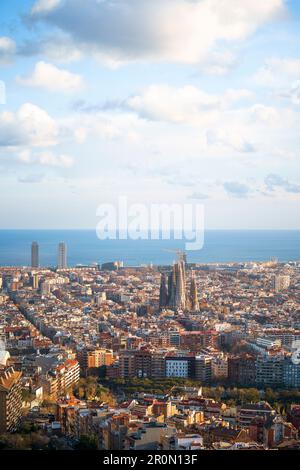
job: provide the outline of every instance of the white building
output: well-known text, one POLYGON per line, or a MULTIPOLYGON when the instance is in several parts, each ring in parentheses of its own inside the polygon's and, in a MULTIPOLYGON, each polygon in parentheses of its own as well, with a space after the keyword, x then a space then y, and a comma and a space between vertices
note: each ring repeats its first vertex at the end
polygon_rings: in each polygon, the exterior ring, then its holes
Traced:
POLYGON ((166 377, 171 377, 188 378, 189 376, 190 368, 190 364, 191 362, 189 358, 185 358, 169 357, 170 358, 166 358, 166 377))

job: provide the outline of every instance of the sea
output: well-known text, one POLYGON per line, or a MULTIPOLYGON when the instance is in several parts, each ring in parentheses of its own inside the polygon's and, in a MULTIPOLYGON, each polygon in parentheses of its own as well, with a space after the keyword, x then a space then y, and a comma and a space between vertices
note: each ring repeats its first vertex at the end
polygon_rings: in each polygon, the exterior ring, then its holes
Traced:
MULTIPOLYGON (((0 266, 29 266, 30 262, 32 241, 38 241, 39 247, 40 266, 57 266, 57 250, 59 242, 63 241, 67 244, 68 262, 69 266, 97 264, 113 261, 124 261, 124 266, 159 265, 172 264, 177 258, 176 251, 185 249, 186 240, 177 240, 173 236, 168 240, 159 239, 155 240, 149 239, 145 240, 117 239, 99 240, 95 230, 0 230, 0 266)), ((300 261, 300 230, 207 230, 204 235, 204 242, 202 250, 192 251, 187 251, 187 261, 193 263, 226 263, 235 262, 266 261, 276 258, 281 262, 300 261)))

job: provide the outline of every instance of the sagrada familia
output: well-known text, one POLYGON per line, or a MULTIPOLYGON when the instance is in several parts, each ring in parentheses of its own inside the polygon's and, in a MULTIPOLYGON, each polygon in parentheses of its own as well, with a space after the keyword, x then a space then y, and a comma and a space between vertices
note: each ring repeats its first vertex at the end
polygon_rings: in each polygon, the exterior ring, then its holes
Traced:
POLYGON ((199 310, 198 295, 196 281, 192 271, 192 279, 191 280, 189 293, 187 293, 186 282, 186 264, 185 259, 181 258, 178 262, 174 263, 172 271, 169 275, 163 273, 161 276, 160 295, 159 305, 161 309, 168 308, 176 310, 184 310, 189 309, 193 311, 199 310))

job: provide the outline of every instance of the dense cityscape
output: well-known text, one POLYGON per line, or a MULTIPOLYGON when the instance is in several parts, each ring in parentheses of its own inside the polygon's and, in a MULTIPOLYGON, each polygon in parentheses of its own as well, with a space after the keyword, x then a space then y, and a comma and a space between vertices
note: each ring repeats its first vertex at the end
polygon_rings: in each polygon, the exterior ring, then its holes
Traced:
POLYGON ((66 243, 59 243, 57 268, 41 267, 39 263, 39 243, 32 242, 30 267, 0 267, 0 449, 24 449, 175 450, 243 450, 300 449, 300 262, 283 263, 278 261, 219 264, 190 264, 184 252, 173 253, 176 260, 172 266, 148 266, 126 267, 120 260, 98 265, 68 267, 66 243))
POLYGON ((300 0, 0 0, 0 466, 5 458, 19 469, 27 465, 73 467, 122 466, 133 469, 146 465, 201 465, 204 470, 215 464, 220 468, 250 466, 291 465, 287 458, 300 452, 300 170, 300 0))

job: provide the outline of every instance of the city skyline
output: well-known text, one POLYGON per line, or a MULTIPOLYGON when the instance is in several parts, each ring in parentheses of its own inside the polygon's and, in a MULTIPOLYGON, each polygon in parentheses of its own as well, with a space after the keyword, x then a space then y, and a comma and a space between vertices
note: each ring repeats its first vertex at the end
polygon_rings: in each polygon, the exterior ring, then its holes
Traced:
POLYGON ((64 450, 93 449, 103 452, 130 451, 165 452, 171 450, 197 453, 204 450, 299 450, 300 376, 300 341, 299 304, 300 262, 281 263, 276 260, 268 262, 215 266, 188 263, 184 252, 177 250, 178 261, 173 266, 147 267, 127 267, 118 262, 105 263, 101 266, 82 266, 60 271, 46 268, 0 267, 0 449, 64 450))
POLYGON ((67 465, 80 460, 137 468, 142 465, 184 465, 211 464, 217 454, 224 465, 226 453, 210 452, 222 450, 265 451, 258 454, 239 452, 238 459, 286 461, 287 451, 300 449, 300 0, 22 0, 0 1, 0 387, 0 453, 8 451, 11 458, 32 464, 47 459, 67 465))
POLYGON ((204 203, 206 229, 299 229, 299 90, 300 71, 299 34, 300 7, 297 1, 267 0, 262 6, 259 2, 230 0, 221 3, 211 0, 116 1, 112 9, 109 1, 27 0, 21 3, 13 0, 1 3, 2 20, 0 38, 0 78, 6 86, 6 100, 0 103, 0 179, 5 201, 0 210, 0 228, 91 228, 97 226, 96 211, 100 203, 114 203, 124 194, 133 203, 204 203), (109 23, 111 28, 100 27, 109 23))

